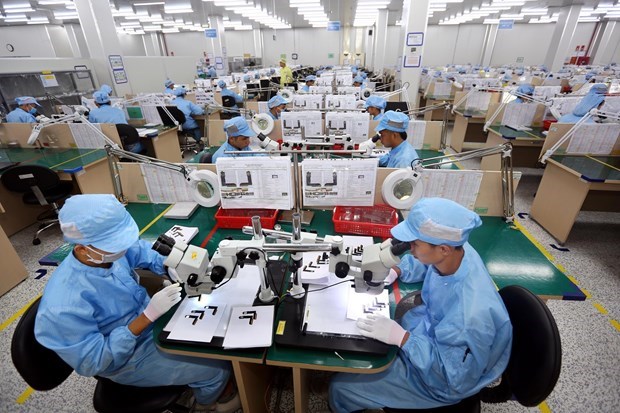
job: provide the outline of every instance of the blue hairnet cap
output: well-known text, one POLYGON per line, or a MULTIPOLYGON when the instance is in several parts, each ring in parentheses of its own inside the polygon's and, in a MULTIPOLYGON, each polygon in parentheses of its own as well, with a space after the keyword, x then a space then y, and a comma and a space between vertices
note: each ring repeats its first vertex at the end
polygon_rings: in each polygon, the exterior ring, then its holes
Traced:
POLYGON ((243 81, 246 82, 250 82, 251 78, 250 75, 247 74, 243 76, 243 81))
POLYGON ((269 74, 275 74, 276 71, 275 68, 270 68, 269 72, 271 73, 269 74))
POLYGON ((176 96, 184 96, 186 93, 186 89, 182 87, 180 88, 174 89, 172 93, 176 96))
POLYGON ((24 96, 22 97, 17 97, 15 100, 16 104, 19 106, 26 104, 34 104, 38 106, 40 106, 34 97, 28 96, 24 96))
POLYGON ((603 95, 608 92, 607 91, 608 89, 606 84, 602 83, 594 83, 588 93, 589 94, 596 94, 603 95))
POLYGON ((367 78, 367 74, 366 73, 362 71, 363 72, 359 72, 361 77, 363 78, 361 79, 365 79, 367 78))
POLYGON ((590 110, 598 107, 605 99, 604 94, 600 94, 597 92, 592 92, 592 88, 578 103, 573 110, 573 115, 581 117, 585 116, 590 110))
POLYGON ((364 106, 366 110, 369 107, 374 107, 379 109, 384 110, 386 106, 386 100, 380 96, 376 96, 372 95, 366 99, 364 106))
POLYGON ((249 137, 256 136, 256 134, 249 126, 246 120, 242 116, 238 116, 231 119, 225 121, 224 126, 224 130, 227 134, 228 137, 244 136, 249 137))
POLYGON ((226 88, 226 82, 223 80, 219 80, 217 84, 217 86, 221 88, 221 89, 226 88))
POLYGON ((455 202, 444 198, 423 198, 414 205, 405 221, 400 223, 391 229, 392 236, 400 241, 409 242, 418 240, 436 245, 462 246, 467 240, 472 230, 480 226, 482 222, 479 215, 455 202))
POLYGON ((174 83, 172 80, 168 79, 164 82, 165 87, 169 87, 175 84, 174 83))
POLYGON ((409 121, 409 117, 405 114, 401 112, 389 111, 384 113, 384 114, 379 123, 375 129, 376 133, 386 129, 391 131, 398 132, 406 132, 408 127, 409 121))
POLYGON ((359 84, 363 83, 363 79, 362 77, 358 75, 359 76, 357 76, 353 79, 353 83, 361 83, 359 84))
POLYGON ((99 90, 109 95, 111 95, 113 91, 113 90, 109 85, 105 84, 103 84, 99 90))
POLYGON ((286 100, 281 96, 279 95, 274 95, 268 102, 268 108, 271 109, 278 106, 287 104, 286 100))
POLYGON ((93 93, 93 97, 95 102, 99 104, 103 104, 108 103, 110 102, 110 98, 108 94, 100 90, 93 93))
POLYGON ((306 75, 305 81, 307 82, 312 81, 316 81, 316 76, 312 75, 308 75, 307 77, 306 75))
POLYGON ((254 75, 255 80, 256 79, 260 79, 260 75, 257 71, 254 75))
POLYGON ((75 195, 69 198, 59 212, 59 221, 64 238, 67 242, 84 245, 90 245, 105 252, 116 253, 127 249, 137 241, 139 236, 139 230, 134 220, 124 207, 112 194, 88 194, 86 195, 75 195))
POLYGON ((516 91, 518 93, 528 95, 533 95, 534 91, 534 87, 530 84, 529 83, 520 84, 516 91))

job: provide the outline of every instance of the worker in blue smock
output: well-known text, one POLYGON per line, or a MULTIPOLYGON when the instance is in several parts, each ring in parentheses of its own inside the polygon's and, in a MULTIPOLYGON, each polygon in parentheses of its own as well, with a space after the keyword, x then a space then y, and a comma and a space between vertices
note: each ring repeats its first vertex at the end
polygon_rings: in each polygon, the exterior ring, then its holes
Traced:
POLYGON ((37 107, 41 107, 40 106, 34 97, 28 96, 21 97, 17 97, 15 100, 17 107, 6 115, 6 123, 36 123, 37 107))
POLYGON ((364 88, 363 83, 363 78, 360 76, 358 75, 353 78, 353 86, 355 87, 359 87, 362 89, 364 88))
MULTIPOLYGON (((564 115, 558 119, 558 123, 575 123, 577 122, 593 109, 598 109, 604 102, 605 98, 605 94, 607 91, 607 86, 602 83, 592 84, 592 88, 588 92, 575 107, 571 113, 564 115)), ((592 123, 595 121, 591 118, 586 121, 588 123, 592 123)))
POLYGON ((367 112, 372 116, 373 116, 373 120, 380 120, 383 116, 383 112, 386 107, 386 100, 379 96, 372 95, 366 99, 364 106, 367 112))
POLYGON ((391 148, 390 152, 379 159, 379 166, 383 167, 398 168, 403 168, 410 167, 412 161, 419 158, 415 149, 406 141, 407 137, 407 130, 409 122, 409 117, 402 112, 388 111, 383 114, 379 124, 374 130, 379 133, 382 145, 387 148, 391 148))
POLYGON ((279 95, 274 95, 268 102, 268 107, 269 111, 268 113, 271 117, 271 118, 275 120, 280 119, 281 113, 285 110, 287 102, 283 97, 279 95))
POLYGON ((101 91, 111 96, 113 92, 113 90, 109 85, 105 84, 104 84, 102 86, 101 84, 100 91, 101 91))
MULTIPOLYGON (((534 92, 534 88, 531 84, 527 83, 523 83, 519 85, 519 86, 516 90, 516 92, 522 95, 533 96, 534 92)), ((525 97, 517 96, 517 97, 514 102, 517 103, 527 103, 531 100, 525 97)))
POLYGON ((112 107, 110 97, 102 91, 97 91, 93 93, 94 103, 98 107, 89 111, 88 120, 92 123, 128 124, 124 112, 120 108, 112 107))
POLYGON ((308 93, 310 92, 310 86, 314 86, 316 82, 316 76, 312 75, 307 75, 305 79, 305 84, 302 88, 302 91, 308 93))
POLYGON ((238 94, 228 89, 226 82, 224 80, 220 80, 219 82, 218 80, 218 86, 221 90, 221 94, 222 98, 227 97, 225 96, 231 97, 233 98, 235 102, 234 106, 231 107, 234 108, 238 108, 237 104, 242 104, 243 102, 243 97, 238 94))
POLYGON ((202 145, 202 132, 199 127, 198 123, 194 120, 193 116, 204 115, 204 110, 203 108, 188 100, 184 99, 186 92, 185 88, 177 88, 173 93, 176 97, 172 100, 172 104, 178 108, 185 116, 185 121, 182 126, 184 132, 192 136, 196 141, 198 145, 202 145))
POLYGON ((165 88, 164 93, 165 94, 173 94, 174 89, 175 85, 173 81, 169 79, 167 79, 164 83, 165 88))
POLYGON ((187 358, 169 356, 157 349, 153 341, 152 323, 181 300, 181 288, 179 284, 169 285, 149 298, 145 289, 136 282, 134 268, 150 269, 154 274, 164 274, 164 256, 151 249, 151 244, 139 239, 139 230, 134 220, 113 195, 107 194, 73 195, 66 201, 59 214, 61 229, 67 242, 75 244, 71 252, 56 269, 52 278, 47 282, 36 318, 35 335, 38 342, 55 352, 80 375, 105 377, 118 383, 142 387, 177 385, 187 385, 192 388, 197 402, 210 408, 224 408, 223 401, 236 393, 229 381, 231 370, 230 362, 204 359, 197 362, 187 358))
POLYGON ((214 67, 213 66, 209 66, 205 74, 207 78, 215 78, 217 77, 217 73, 214 67))
MULTIPOLYGON (((330 382, 329 400, 332 411, 338 413, 386 407, 396 408, 425 409, 454 404, 477 393, 500 377, 508 365, 512 342, 512 328, 508 314, 502 300, 479 255, 467 241, 472 230, 481 225, 481 219, 477 214, 450 200, 439 198, 425 198, 415 204, 405 221, 392 228, 391 233, 395 239, 411 242, 411 254, 409 264, 396 269, 402 281, 408 283, 423 281, 420 304, 409 310, 397 321, 378 315, 369 315, 358 320, 357 325, 363 335, 400 348, 395 360, 384 372, 373 374, 357 374, 343 373, 335 375, 330 382)), ((388 282, 397 278, 389 276, 388 282)))
POLYGON ((227 141, 213 154, 212 163, 216 163, 216 160, 221 157, 254 156, 259 154, 226 154, 225 151, 251 151, 250 145, 250 137, 256 136, 256 134, 249 126, 246 120, 240 116, 224 121, 224 130, 227 135, 227 141))

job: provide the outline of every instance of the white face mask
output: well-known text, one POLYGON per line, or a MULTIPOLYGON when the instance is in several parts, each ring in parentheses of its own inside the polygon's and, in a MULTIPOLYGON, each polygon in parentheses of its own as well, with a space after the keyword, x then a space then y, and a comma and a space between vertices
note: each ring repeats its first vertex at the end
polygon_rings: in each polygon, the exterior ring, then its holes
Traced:
POLYGON ((111 254, 103 254, 100 252, 94 250, 88 246, 84 246, 91 252, 97 254, 102 258, 96 259, 91 256, 92 255, 87 254, 88 258, 88 261, 97 264, 111 263, 121 258, 125 255, 127 250, 123 250, 119 252, 111 254))

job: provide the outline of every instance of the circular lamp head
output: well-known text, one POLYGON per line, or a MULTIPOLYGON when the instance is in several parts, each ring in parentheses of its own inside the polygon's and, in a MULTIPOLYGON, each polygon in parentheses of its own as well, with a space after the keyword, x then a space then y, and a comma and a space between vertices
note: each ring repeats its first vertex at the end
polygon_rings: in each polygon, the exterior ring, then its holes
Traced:
POLYGON ((420 172, 409 169, 398 169, 387 176, 382 186, 382 197, 384 202, 396 209, 408 211, 423 195, 423 182, 421 178, 420 172))
POLYGON ((294 97, 294 93, 287 89, 282 89, 278 94, 285 100, 287 104, 291 102, 292 101, 294 97))
POLYGON ((361 99, 365 100, 369 98, 372 94, 374 91, 374 90, 370 88, 366 88, 362 90, 360 95, 361 99))
POLYGON ((206 207, 214 207, 220 203, 220 193, 219 182, 215 173, 208 170, 197 170, 190 173, 190 184, 192 188, 192 195, 195 201, 200 205, 206 207))
POLYGON ((254 115, 251 120, 251 127, 255 133, 260 134, 258 133, 262 133, 265 135, 269 135, 273 131, 274 127, 274 121, 272 117, 265 113, 260 113, 254 115))

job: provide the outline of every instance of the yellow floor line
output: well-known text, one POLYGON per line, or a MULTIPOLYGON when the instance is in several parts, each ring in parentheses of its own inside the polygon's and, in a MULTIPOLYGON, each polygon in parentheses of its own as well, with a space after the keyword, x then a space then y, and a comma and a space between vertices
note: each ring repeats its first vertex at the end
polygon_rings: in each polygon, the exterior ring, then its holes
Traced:
POLYGON ((26 401, 32 394, 34 390, 30 387, 26 387, 28 388, 16 399, 16 403, 20 404, 20 405, 26 402, 26 401))
POLYGON ((140 229, 139 235, 141 235, 146 231, 160 219, 167 211, 175 205, 173 203, 156 217, 148 224, 141 230, 140 229))
POLYGON ((611 323, 616 329, 616 330, 620 332, 620 324, 617 320, 613 319, 609 321, 611 322, 611 323))
POLYGON ((50 167, 48 168, 53 169, 54 169, 60 166, 61 165, 68 163, 72 161, 88 155, 95 152, 99 150, 100 149, 95 149, 91 151, 80 155, 50 167))
POLYGON ((25 311, 31 306, 33 302, 37 300, 41 295, 38 295, 27 304, 11 316, 1 324, 0 325, 0 331, 4 330, 7 327, 17 319, 22 316, 25 311))
POLYGON ((542 413, 550 413, 552 412, 550 408, 549 407, 546 402, 542 402, 538 407, 542 413))
POLYGON ((600 304, 595 302, 593 305, 600 313, 604 315, 608 314, 608 311, 600 304))
POLYGON ((527 230, 519 221, 515 219, 513 223, 526 237, 529 240, 536 246, 547 259, 556 265, 554 257, 546 250, 544 246, 537 241, 527 230))
POLYGON ((591 294, 586 290, 582 288, 580 288, 581 290, 585 295, 587 299, 590 299, 591 298, 591 294))

